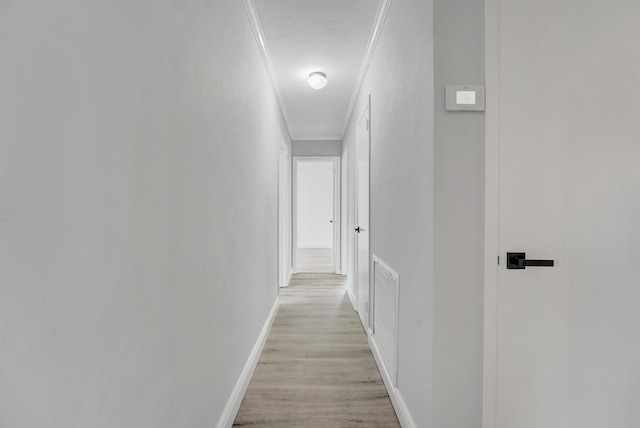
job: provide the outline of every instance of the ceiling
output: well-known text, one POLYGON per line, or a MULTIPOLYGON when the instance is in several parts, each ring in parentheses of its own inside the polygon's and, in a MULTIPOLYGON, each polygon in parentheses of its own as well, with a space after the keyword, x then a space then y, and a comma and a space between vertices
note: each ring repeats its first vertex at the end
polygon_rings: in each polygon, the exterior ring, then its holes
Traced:
POLYGON ((255 10, 262 33, 258 38, 263 38, 267 67, 271 72, 292 139, 297 140, 341 140, 353 105, 353 98, 360 85, 361 68, 364 63, 381 0, 254 0, 255 10), (321 71, 327 74, 328 84, 323 90, 315 90, 309 87, 306 80, 312 71, 321 71))

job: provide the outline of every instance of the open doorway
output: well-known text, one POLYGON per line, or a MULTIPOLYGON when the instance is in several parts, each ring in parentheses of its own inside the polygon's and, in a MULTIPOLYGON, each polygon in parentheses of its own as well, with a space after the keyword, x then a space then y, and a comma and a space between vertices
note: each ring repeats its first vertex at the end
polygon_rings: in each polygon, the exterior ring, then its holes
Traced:
POLYGON ((341 273, 340 228, 340 157, 294 157, 294 217, 293 221, 294 237, 294 261, 295 271, 299 273, 341 273))

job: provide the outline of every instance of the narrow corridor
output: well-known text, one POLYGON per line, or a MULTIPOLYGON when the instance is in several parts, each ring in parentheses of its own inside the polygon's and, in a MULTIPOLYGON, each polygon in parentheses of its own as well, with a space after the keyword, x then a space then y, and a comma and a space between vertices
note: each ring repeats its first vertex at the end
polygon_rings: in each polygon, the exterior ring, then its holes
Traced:
POLYGON ((331 427, 400 427, 367 341, 367 337, 345 290, 345 277, 331 274, 299 274, 294 276, 289 287, 281 290, 279 309, 255 372, 233 426, 326 428, 331 427))

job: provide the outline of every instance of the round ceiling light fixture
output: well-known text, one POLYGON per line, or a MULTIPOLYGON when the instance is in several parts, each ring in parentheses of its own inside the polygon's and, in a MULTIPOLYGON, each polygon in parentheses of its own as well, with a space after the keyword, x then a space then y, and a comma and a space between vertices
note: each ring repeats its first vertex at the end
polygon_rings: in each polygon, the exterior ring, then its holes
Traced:
POLYGON ((327 81, 326 74, 322 72, 317 71, 310 74, 308 79, 308 83, 311 88, 318 90, 323 88, 327 85, 327 81))

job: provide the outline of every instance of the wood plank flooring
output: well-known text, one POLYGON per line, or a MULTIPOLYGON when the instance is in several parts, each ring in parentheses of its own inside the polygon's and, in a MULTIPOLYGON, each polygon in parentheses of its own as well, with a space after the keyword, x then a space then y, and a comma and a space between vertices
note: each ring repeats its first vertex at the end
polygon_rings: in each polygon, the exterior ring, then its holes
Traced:
POLYGON ((330 248, 297 248, 297 264, 298 272, 303 273, 333 273, 333 250, 330 248))
POLYGON ((392 428, 400 426, 367 342, 366 335, 345 291, 345 277, 331 274, 299 274, 294 276, 289 287, 281 289, 280 306, 255 372, 234 423, 233 427, 324 428, 343 427, 392 428))

